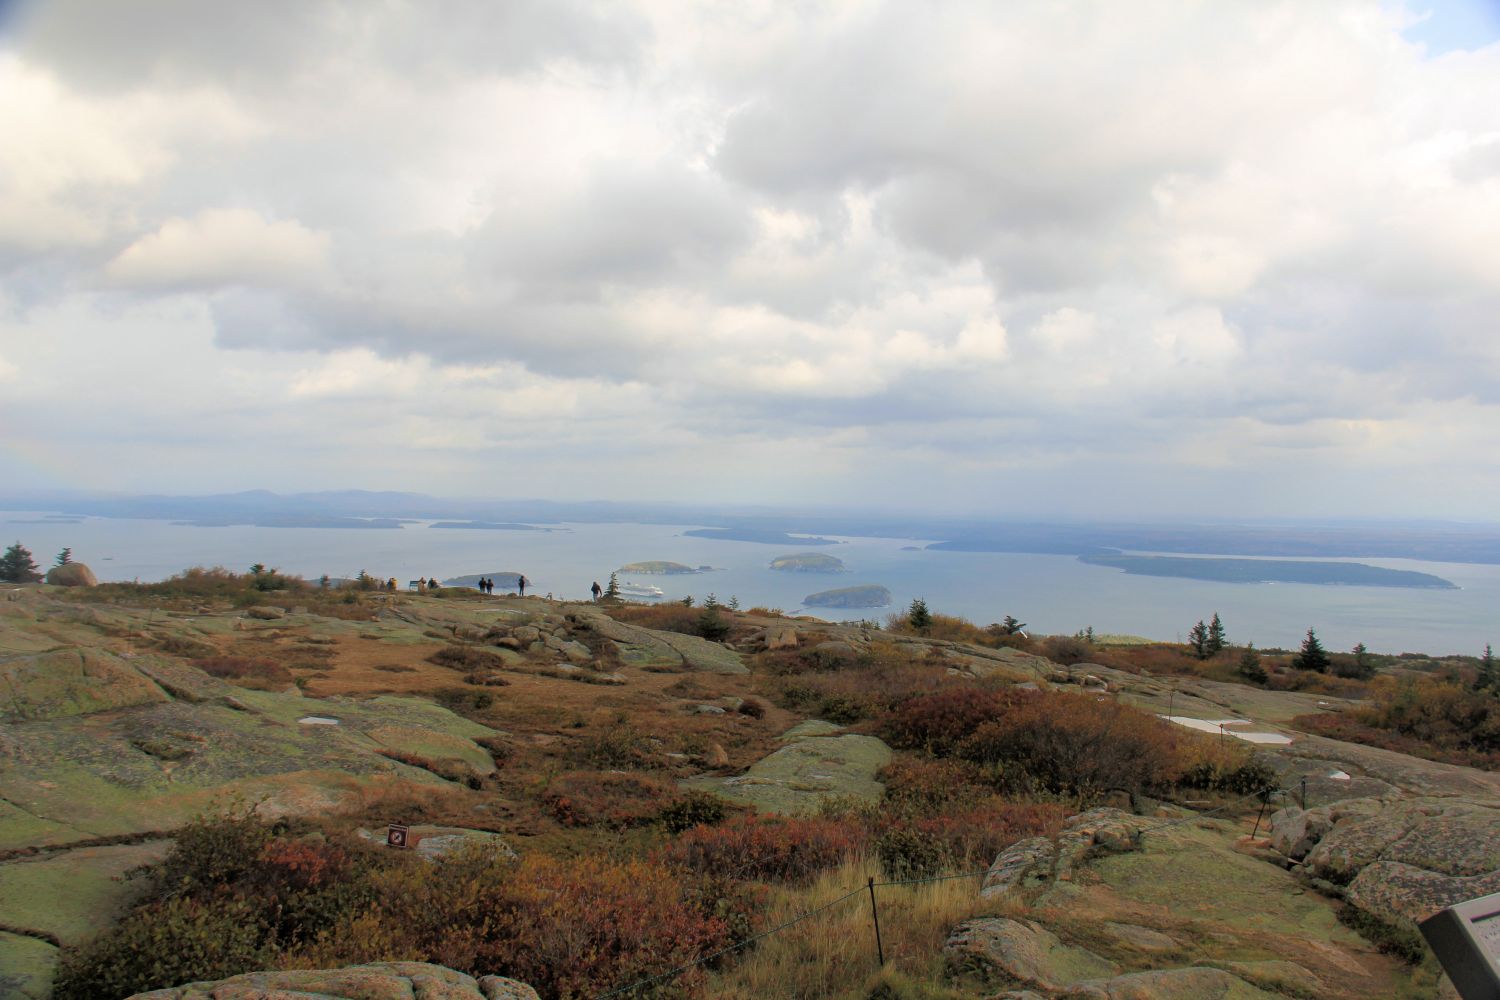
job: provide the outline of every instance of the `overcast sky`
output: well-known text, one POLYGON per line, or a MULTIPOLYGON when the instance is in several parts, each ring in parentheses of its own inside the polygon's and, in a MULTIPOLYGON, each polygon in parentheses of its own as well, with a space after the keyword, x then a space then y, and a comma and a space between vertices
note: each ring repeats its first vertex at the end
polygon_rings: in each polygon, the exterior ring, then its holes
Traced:
POLYGON ((476 496, 843 504, 1021 515, 1396 515, 1496 519, 1500 480, 1500 7, 1494 0, 943 3, 586 3, 575 0, 274 0, 229 4, 185 0, 0 2, 0 478, 6 485, 167 492, 372 488, 476 496))

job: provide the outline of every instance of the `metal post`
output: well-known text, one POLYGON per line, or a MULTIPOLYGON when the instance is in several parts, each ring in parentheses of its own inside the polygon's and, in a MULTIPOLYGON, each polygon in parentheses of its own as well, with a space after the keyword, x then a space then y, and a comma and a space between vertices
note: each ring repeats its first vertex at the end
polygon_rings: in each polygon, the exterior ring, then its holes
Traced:
POLYGON ((1175 699, 1175 687, 1169 693, 1169 707, 1168 716, 1173 718, 1173 706, 1175 699))
POLYGON ((870 875, 868 884, 877 948, 877 953, 880 966, 884 966, 883 947, 880 933, 874 888, 874 878, 870 875))
POLYGON ((1304 775, 1300 781, 1300 807, 1305 811, 1307 808, 1307 780, 1304 775))
POLYGON ((1258 829, 1263 817, 1269 801, 1270 793, 1270 789, 1266 789, 1261 792, 1262 805, 1258 815, 1252 835, 1252 840, 1258 835, 1258 829))

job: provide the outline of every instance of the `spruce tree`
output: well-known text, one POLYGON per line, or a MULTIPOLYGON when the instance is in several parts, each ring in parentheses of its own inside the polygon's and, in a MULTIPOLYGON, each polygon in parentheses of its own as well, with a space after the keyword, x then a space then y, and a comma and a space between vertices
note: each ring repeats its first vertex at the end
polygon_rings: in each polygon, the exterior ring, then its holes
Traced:
POLYGON ((1500 695, 1500 667, 1495 658, 1490 644, 1486 644, 1483 654, 1479 662, 1479 670, 1475 686, 1476 690, 1482 690, 1489 689, 1500 695))
POLYGON ((1218 613, 1215 611, 1209 624, 1205 651, 1208 657, 1214 656, 1226 647, 1227 641, 1225 630, 1218 613))
POLYGON ((72 562, 71 551, 71 547, 64 547, 56 558, 55 565, 60 567, 68 564, 72 562))
POLYGON ((1189 632, 1189 643, 1195 657, 1201 660, 1208 657, 1209 631, 1203 620, 1200 619, 1189 632))
POLYGON ((1005 635, 1014 635, 1019 633, 1026 627, 1026 623, 1020 621, 1012 615, 1006 615, 1000 625, 1000 631, 1005 635))
POLYGON ((620 595, 617 572, 611 572, 608 583, 603 596, 607 599, 618 599, 620 595))
POLYGON ((1298 655, 1293 661, 1293 666, 1300 670, 1326 674, 1329 668, 1331 661, 1328 655, 1319 642, 1313 629, 1309 628, 1298 655))
POLYGON ((923 599, 913 599, 908 612, 908 623, 911 628, 918 631, 923 631, 930 627, 932 623, 931 615, 923 599))
POLYGON ((1260 657, 1253 644, 1249 643, 1241 653, 1238 668, 1238 673, 1247 680, 1256 684, 1264 684, 1268 680, 1268 676, 1260 661, 1260 657))
POLYGON ((0 556, 0 581, 18 583, 39 582, 42 578, 30 552, 18 540, 0 556))

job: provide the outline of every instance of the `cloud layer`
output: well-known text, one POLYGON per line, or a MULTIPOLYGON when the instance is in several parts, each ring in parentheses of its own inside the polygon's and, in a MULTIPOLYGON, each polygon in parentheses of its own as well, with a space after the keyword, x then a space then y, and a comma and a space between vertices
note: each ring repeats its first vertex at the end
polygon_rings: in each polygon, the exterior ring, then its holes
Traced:
POLYGON ((1438 53, 1417 40, 1441 12, 1373 3, 824 4, 348 3, 312 0, 221 9, 186 0, 153 0, 113 12, 76 0, 14 7, 0 49, 0 418, 15 446, 0 470, 17 482, 144 489, 389 487, 472 494, 932 506, 1003 513, 1413 514, 1493 517, 1500 404, 1500 46, 1488 37, 1438 53))

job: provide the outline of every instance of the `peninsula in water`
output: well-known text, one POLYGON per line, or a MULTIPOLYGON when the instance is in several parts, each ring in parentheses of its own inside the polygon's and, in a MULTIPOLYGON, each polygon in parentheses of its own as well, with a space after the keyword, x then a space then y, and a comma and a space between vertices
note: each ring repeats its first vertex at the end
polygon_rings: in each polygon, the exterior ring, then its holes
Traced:
POLYGON ((824 591, 809 595, 802 600, 805 607, 863 608, 885 607, 891 605, 892 595, 887 587, 876 585, 861 585, 824 591))
POLYGON ((713 539, 781 545, 835 545, 840 543, 834 540, 820 537, 797 537, 779 529, 732 528, 703 528, 686 530, 683 535, 713 539))
POLYGON ((532 531, 549 531, 553 529, 541 528, 533 525, 518 523, 508 523, 484 521, 439 521, 428 526, 434 529, 532 531))
POLYGON ((799 553, 775 558, 769 565, 772 570, 787 572, 818 573, 837 573, 844 572, 846 567, 841 559, 822 553, 799 553))
POLYGON ((1126 574, 1194 579, 1230 583, 1290 583, 1436 589, 1458 589, 1455 584, 1438 576, 1414 571, 1396 570, 1357 563, 1314 561, 1119 555, 1088 555, 1078 557, 1083 563, 1120 569, 1126 574))

